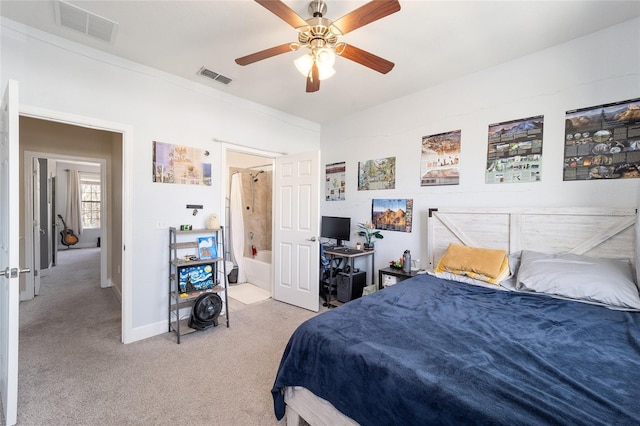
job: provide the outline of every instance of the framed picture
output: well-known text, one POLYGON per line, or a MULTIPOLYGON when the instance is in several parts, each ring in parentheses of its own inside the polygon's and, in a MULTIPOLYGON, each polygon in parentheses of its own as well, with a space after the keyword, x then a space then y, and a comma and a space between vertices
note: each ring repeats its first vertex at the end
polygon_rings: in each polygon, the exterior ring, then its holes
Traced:
POLYGON ((209 264, 205 265, 201 265, 184 267, 179 268, 179 293, 190 293, 210 289, 214 287, 213 272, 213 266, 209 264))
POLYGON ((216 240, 216 236, 210 235, 212 236, 204 236, 198 238, 198 251, 200 259, 210 259, 217 258, 218 256, 216 240))
POLYGON ((372 222, 377 229, 392 231, 407 232, 412 232, 412 221, 413 199, 372 199, 372 222))

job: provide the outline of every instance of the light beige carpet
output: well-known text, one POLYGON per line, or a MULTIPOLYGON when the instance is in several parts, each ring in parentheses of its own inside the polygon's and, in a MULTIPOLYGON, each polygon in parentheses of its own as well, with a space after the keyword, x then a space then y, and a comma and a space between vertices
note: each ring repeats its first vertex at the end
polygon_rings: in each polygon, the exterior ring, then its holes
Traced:
POLYGON ((228 290, 229 292, 228 296, 244 304, 250 304, 269 299, 271 297, 271 293, 268 291, 249 283, 241 283, 243 284, 230 285, 228 290))
POLYGON ((247 305, 229 298, 230 327, 220 326, 183 336, 179 345, 172 331, 126 345, 120 343, 121 331, 120 304, 112 289, 100 288, 100 254, 96 249, 62 250, 57 266, 43 282, 40 296, 20 304, 20 354, 18 381, 18 426, 134 426, 209 425, 240 426, 282 426, 284 422, 275 420, 271 390, 277 369, 289 338, 298 325, 317 314, 271 299, 247 305))

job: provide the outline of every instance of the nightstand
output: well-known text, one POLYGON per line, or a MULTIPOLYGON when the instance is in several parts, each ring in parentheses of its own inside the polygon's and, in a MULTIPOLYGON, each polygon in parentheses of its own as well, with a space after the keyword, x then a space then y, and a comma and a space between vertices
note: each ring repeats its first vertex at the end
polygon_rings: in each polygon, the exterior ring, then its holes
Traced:
POLYGON ((401 269, 389 267, 379 269, 379 288, 387 287, 417 275, 418 271, 405 272, 401 269))

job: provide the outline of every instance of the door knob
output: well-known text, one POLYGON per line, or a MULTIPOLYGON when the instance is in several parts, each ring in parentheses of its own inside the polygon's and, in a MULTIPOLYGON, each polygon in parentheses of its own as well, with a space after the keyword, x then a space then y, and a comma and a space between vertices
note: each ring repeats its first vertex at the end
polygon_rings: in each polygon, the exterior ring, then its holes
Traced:
POLYGON ((310 238, 306 240, 311 241, 313 242, 317 241, 316 237, 314 236, 313 236, 310 238))
POLYGON ((9 269, 8 267, 1 271, 0 272, 0 276, 4 276, 10 278, 15 278, 20 274, 27 273, 31 271, 30 268, 23 268, 19 269, 17 268, 13 268, 9 269))

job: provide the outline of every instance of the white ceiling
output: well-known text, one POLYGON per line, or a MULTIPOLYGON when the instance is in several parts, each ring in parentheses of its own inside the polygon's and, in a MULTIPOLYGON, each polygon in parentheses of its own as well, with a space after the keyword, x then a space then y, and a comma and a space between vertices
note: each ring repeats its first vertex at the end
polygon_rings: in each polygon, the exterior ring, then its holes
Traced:
MULTIPOLYGON (((270 107, 321 123, 529 54, 640 16, 640 0, 632 1, 456 1, 400 0, 400 11, 345 35, 340 40, 395 62, 395 68, 385 76, 344 58, 336 59, 336 76, 322 82, 319 93, 306 93, 304 77, 292 65, 301 52, 286 53, 243 67, 236 64, 233 59, 261 50, 297 40, 295 30, 259 4, 249 0, 157 1, 153 0, 85 1, 70 0, 69 3, 119 23, 119 29, 112 44, 55 24, 54 1, 0 0, 0 15, 10 19, 68 39, 220 90, 270 107), (228 87, 196 74, 203 66, 232 79, 228 87)), ((328 10, 324 17, 335 20, 368 1, 364 0, 345 1, 327 0, 328 10)), ((308 1, 285 0, 286 4, 306 20, 308 1)))

